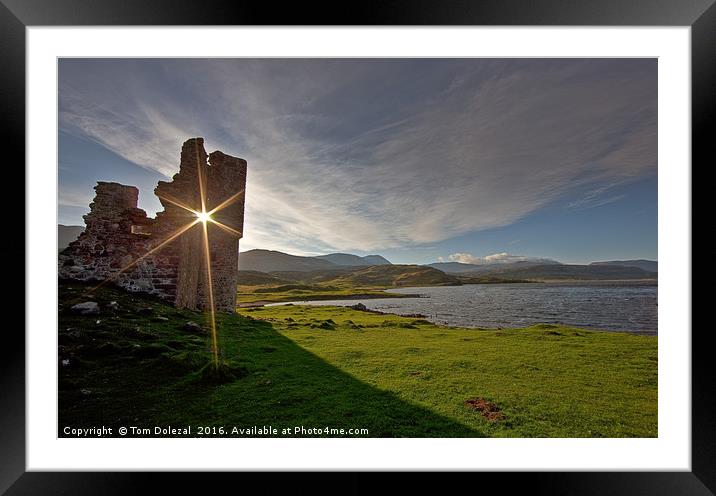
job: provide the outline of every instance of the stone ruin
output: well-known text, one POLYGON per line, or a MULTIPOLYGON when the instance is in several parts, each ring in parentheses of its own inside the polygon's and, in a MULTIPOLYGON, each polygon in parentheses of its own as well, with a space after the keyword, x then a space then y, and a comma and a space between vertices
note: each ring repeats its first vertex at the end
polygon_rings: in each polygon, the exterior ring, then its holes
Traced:
POLYGON ((197 215, 178 205, 184 205, 195 211, 201 211, 200 181, 204 185, 206 212, 210 211, 226 202, 226 206, 212 214, 212 218, 229 228, 224 228, 212 222, 206 222, 210 259, 214 305, 217 311, 234 312, 236 307, 239 243, 243 228, 244 206, 247 162, 217 151, 207 155, 201 138, 192 138, 183 143, 179 171, 170 182, 160 181, 154 191, 164 208, 155 218, 149 218, 144 210, 137 208, 139 190, 135 187, 111 182, 99 182, 95 188, 96 196, 84 218, 86 227, 83 233, 59 254, 59 278, 82 281, 110 282, 129 291, 155 295, 181 308, 206 310, 210 308, 203 229, 205 225, 200 221, 173 239, 175 234, 197 219, 197 215))

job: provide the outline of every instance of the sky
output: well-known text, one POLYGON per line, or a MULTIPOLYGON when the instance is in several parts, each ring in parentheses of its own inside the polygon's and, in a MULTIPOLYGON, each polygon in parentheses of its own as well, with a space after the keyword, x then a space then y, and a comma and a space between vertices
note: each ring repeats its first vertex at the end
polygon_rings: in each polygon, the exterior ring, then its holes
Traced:
POLYGON ((140 188, 139 206, 152 216, 162 208, 153 192, 158 180, 167 180, 178 171, 181 144, 190 137, 204 137, 207 153, 217 149, 248 161, 245 223, 241 251, 260 247, 300 255, 346 252, 362 255, 381 254, 394 263, 429 263, 437 261, 492 263, 515 259, 548 258, 568 263, 645 258, 657 260, 657 59, 541 59, 59 59, 59 224, 82 225, 97 181, 114 181, 140 188))

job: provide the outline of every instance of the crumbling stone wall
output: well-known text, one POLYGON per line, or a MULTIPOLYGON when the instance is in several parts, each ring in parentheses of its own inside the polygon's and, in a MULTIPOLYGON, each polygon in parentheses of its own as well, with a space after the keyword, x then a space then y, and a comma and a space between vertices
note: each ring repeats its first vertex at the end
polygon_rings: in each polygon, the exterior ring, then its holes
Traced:
POLYGON ((202 138, 193 138, 182 144, 180 169, 170 182, 160 181, 155 191, 165 209, 153 219, 137 206, 138 188, 100 181, 95 188, 96 196, 85 219, 86 230, 59 255, 59 278, 87 281, 109 281, 131 291, 157 295, 181 308, 206 309, 210 306, 204 228, 207 232, 215 310, 233 312, 236 305, 239 242, 243 229, 244 203, 247 161, 216 151, 207 156, 202 138), (180 205, 195 211, 202 211, 201 184, 205 192, 204 205, 206 212, 226 204, 211 216, 227 228, 211 222, 197 223, 169 242, 174 235, 196 220, 196 215, 180 205))

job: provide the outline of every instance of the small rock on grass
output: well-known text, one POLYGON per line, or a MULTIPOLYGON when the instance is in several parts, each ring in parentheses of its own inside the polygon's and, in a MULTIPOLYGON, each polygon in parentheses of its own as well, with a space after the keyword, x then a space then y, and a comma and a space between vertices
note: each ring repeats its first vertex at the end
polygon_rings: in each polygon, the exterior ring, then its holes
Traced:
POLYGON ((99 306, 96 302, 90 301, 77 304, 71 307, 71 311, 78 314, 83 315, 98 315, 100 312, 99 306))
POLYGON ((182 329, 185 331, 195 334, 204 334, 205 332, 203 328, 203 327, 192 321, 188 321, 183 325, 182 329))

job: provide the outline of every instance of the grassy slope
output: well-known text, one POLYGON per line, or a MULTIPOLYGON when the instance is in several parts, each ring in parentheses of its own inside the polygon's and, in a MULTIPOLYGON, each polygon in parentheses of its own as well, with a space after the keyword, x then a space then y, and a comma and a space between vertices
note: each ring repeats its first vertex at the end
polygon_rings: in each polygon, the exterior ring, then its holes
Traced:
POLYGON ((280 302, 284 301, 345 299, 351 297, 403 297, 407 295, 387 293, 383 289, 394 287, 423 286, 461 284, 460 280, 456 277, 426 266, 405 265, 382 265, 347 269, 338 272, 334 271, 316 271, 301 273, 285 273, 265 274, 264 279, 259 279, 254 272, 245 276, 240 272, 238 292, 238 300, 240 304, 263 302, 280 302), (271 282, 270 277, 285 277, 289 276, 294 278, 294 283, 271 282))
POLYGON ((273 302, 278 302, 318 300, 331 300, 357 298, 370 298, 374 297, 385 298, 403 297, 407 295, 384 292, 385 287, 330 286, 329 288, 323 285, 274 285, 254 286, 238 285, 237 300, 240 305, 248 305, 273 302))
MULTIPOLYGON (((556 280, 582 280, 586 281, 603 280, 654 280, 658 274, 649 272, 637 267, 631 267, 611 265, 582 265, 560 264, 549 264, 529 267, 512 267, 496 268, 485 275, 515 279, 539 280, 543 281, 556 280)), ((469 272, 463 275, 471 275, 469 272)), ((478 276, 481 274, 473 274, 478 276)))
POLYGON ((116 299, 120 308, 114 315, 104 308, 100 318, 71 315, 65 308, 81 299, 82 286, 60 287, 60 359, 70 358, 70 366, 60 366, 60 425, 87 426, 218 425, 248 427, 254 425, 369 428, 371 436, 562 436, 657 436, 657 338, 547 326, 518 330, 467 330, 443 328, 411 319, 331 307, 284 306, 241 310, 240 315, 218 317, 225 361, 245 374, 229 384, 214 385, 199 381, 197 370, 209 360, 208 335, 197 336, 181 329, 186 320, 201 322, 202 314, 174 309, 155 300, 136 297, 111 289, 101 289, 94 299, 102 305, 116 299), (493 424, 464 406, 464 401, 475 396, 485 397, 501 407, 507 419, 493 424), (137 309, 152 306, 152 314, 138 314, 137 309))

